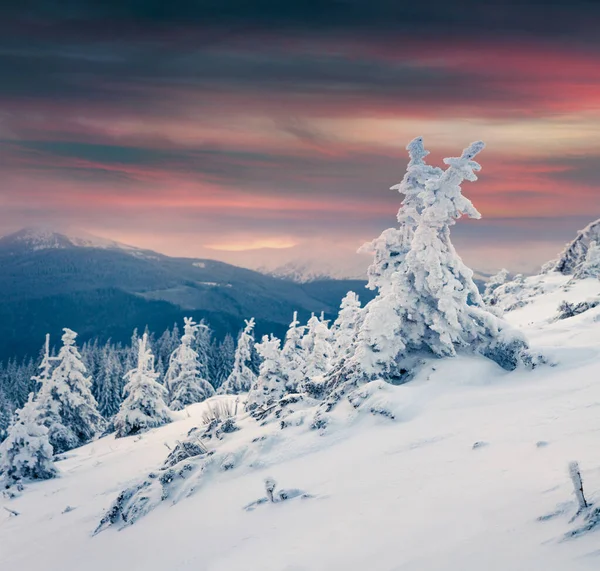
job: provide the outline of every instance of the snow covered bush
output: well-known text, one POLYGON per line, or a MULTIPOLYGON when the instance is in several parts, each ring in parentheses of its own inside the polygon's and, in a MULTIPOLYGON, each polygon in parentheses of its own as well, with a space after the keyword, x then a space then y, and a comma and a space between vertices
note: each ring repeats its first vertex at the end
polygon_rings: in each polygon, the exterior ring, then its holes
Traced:
POLYGON ((38 419, 48 430, 48 436, 55 453, 61 453, 89 442, 97 434, 103 430, 105 423, 97 408, 97 404, 91 392, 91 380, 82 361, 81 356, 75 344, 77 333, 65 327, 62 339, 63 344, 56 359, 56 365, 50 377, 45 379, 35 400, 38 419))
POLYGON ((200 326, 194 322, 192 318, 184 318, 184 332, 179 346, 171 355, 168 369, 165 377, 170 396, 170 409, 179 410, 190 404, 200 402, 214 395, 214 390, 211 384, 201 376, 201 365, 199 361, 198 354, 192 347, 193 340, 200 326))
POLYGON ((585 263, 589 249, 600 243, 600 220, 596 220, 581 230, 573 241, 568 243, 556 262, 552 264, 548 265, 547 269, 559 272, 565 275, 575 274, 580 266, 585 263))
POLYGON ((254 342, 253 331, 255 325, 254 318, 245 321, 246 325, 239 338, 236 349, 234 359, 233 369, 229 376, 217 392, 220 394, 238 394, 244 392, 248 392, 256 380, 256 376, 250 367, 252 356, 252 350, 254 342))
POLYGON ((53 450, 48 438, 48 430, 45 426, 38 424, 36 405, 33 401, 33 394, 23 408, 16 412, 14 423, 10 426, 7 437, 0 446, 0 481, 3 487, 9 487, 30 480, 43 480, 53 478, 58 474, 53 462, 53 450))
POLYGON ((575 270, 574 277, 578 279, 591 278, 600 278, 600 245, 593 239, 589 244, 585 257, 580 263, 575 270))
POLYGON ((163 425, 171 421, 171 414, 165 402, 167 391, 162 385, 157 382, 158 374, 154 370, 154 357, 148 346, 148 336, 146 332, 139 341, 137 366, 125 375, 127 383, 124 390, 127 397, 123 402, 114 420, 116 437, 122 437, 137 434, 146 430, 163 425))
POLYGON ((487 305, 496 305, 497 301, 494 295, 494 293, 499 287, 503 285, 508 281, 509 273, 507 269, 502 269, 496 274, 490 277, 486 284, 484 292, 482 297, 484 301, 487 305))
POLYGON ((595 299, 576 303, 572 303, 565 300, 561 302, 558 308, 558 315, 557 319, 561 320, 573 317, 596 307, 600 304, 600 299, 595 299))

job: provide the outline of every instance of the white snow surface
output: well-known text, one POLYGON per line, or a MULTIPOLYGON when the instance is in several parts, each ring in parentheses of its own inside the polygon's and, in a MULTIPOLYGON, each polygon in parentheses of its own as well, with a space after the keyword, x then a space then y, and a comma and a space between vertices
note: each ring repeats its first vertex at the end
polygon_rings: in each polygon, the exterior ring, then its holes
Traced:
POLYGON ((222 395, 175 413, 175 422, 139 436, 117 439, 110 435, 71 452, 58 463, 60 478, 28 485, 20 498, 0 500, 0 506, 19 512, 17 517, 0 508, 0 570, 5 571, 105 571, 109 569, 139 571, 569 571, 600 569, 600 530, 569 540, 562 539, 575 525, 568 522, 578 509, 567 467, 570 461, 578 460, 587 499, 600 504, 600 306, 566 320, 554 321, 558 304, 563 300, 578 302, 600 294, 600 281, 588 278, 564 287, 570 278, 552 273, 534 277, 538 289, 525 306, 508 313, 507 318, 527 334, 534 349, 541 349, 555 365, 508 373, 484 358, 462 356, 432 361, 413 381, 398 387, 372 382, 368 406, 355 410, 344 401, 335 409, 333 421, 323 432, 310 430, 307 424, 280 429, 277 421, 264 427, 242 412, 236 421, 241 429, 207 445, 221 453, 250 446, 253 460, 228 471, 210 473, 191 496, 163 503, 123 531, 111 527, 92 537, 94 528, 120 491, 159 467, 173 446, 202 421, 203 413, 213 400, 236 398, 222 395), (272 476, 282 488, 299 488, 313 497, 259 505, 251 512, 242 508, 264 495, 264 479, 272 476), (395 420, 370 414, 367 409, 381 405, 394 413, 395 420), (270 438, 252 444, 262 434, 270 438))

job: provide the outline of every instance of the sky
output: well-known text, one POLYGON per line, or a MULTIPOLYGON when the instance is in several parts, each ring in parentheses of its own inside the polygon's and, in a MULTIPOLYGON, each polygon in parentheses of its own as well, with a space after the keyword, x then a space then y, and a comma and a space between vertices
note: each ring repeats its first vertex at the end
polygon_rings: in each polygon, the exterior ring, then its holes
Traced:
POLYGON ((421 134, 435 164, 456 155, 473 140, 485 140, 480 181, 462 186, 484 217, 478 221, 460 221, 452 229, 453 241, 467 265, 487 273, 501 268, 529 272, 555 255, 576 231, 600 215, 600 3, 580 0, 411 2, 400 0, 231 0, 62 0, 23 0, 3 9, 0 28, 0 233, 38 225, 74 228, 168 254, 214 258, 253 267, 273 267, 291 262, 317 264, 340 275, 361 273, 370 261, 355 250, 393 224, 402 196, 388 188, 401 180, 407 164, 405 145, 421 134))

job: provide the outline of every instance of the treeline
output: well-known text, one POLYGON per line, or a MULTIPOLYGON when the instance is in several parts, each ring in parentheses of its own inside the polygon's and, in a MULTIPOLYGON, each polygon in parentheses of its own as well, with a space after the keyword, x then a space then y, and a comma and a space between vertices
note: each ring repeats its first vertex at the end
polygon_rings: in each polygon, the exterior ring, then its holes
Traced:
MULTIPOLYGON (((172 327, 157 335, 147 329, 143 332, 134 329, 130 343, 114 343, 110 340, 102 344, 97 338, 86 341, 80 348, 82 360, 92 381, 91 391, 98 404, 98 409, 103 418, 110 419, 117 413, 124 398, 125 374, 137 365, 139 341, 144 333, 147 333, 149 347, 155 357, 155 370, 158 375, 158 381, 163 383, 169 364, 170 357, 179 345, 183 333, 176 322, 172 327)), ((23 407, 27 401, 30 393, 38 389, 34 378, 44 353, 44 347, 41 347, 39 358, 12 359, 5 363, 0 363, 0 442, 6 437, 7 430, 15 411, 23 407)), ((192 341, 192 348, 199 354, 200 374, 217 390, 225 381, 233 369, 236 342, 230 334, 226 335, 222 340, 218 340, 209 326, 202 322, 192 341)), ((252 347, 252 357, 249 364, 257 373, 259 365, 259 357, 252 347)), ((50 349, 51 356, 55 356, 59 350, 55 346, 50 349)))

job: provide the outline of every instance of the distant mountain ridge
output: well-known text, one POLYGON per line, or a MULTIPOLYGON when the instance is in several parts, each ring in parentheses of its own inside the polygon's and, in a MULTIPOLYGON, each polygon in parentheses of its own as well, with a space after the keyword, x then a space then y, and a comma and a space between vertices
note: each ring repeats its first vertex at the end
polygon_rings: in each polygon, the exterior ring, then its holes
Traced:
POLYGON ((295 309, 304 320, 313 312, 324 312, 333 318, 343 296, 350 289, 357 291, 364 303, 373 297, 373 292, 365 288, 366 281, 324 279, 301 284, 213 260, 192 258, 176 258, 84 234, 75 234, 60 230, 27 228, 0 238, 0 295, 3 301, 0 307, 0 361, 14 355, 36 355, 47 331, 57 338, 62 327, 67 326, 79 332, 82 340, 96 336, 117 341, 128 341, 133 329, 147 326, 158 333, 186 315, 206 319, 219 337, 229 333, 236 334, 247 317, 255 316, 258 336, 268 332, 283 335, 295 309))

